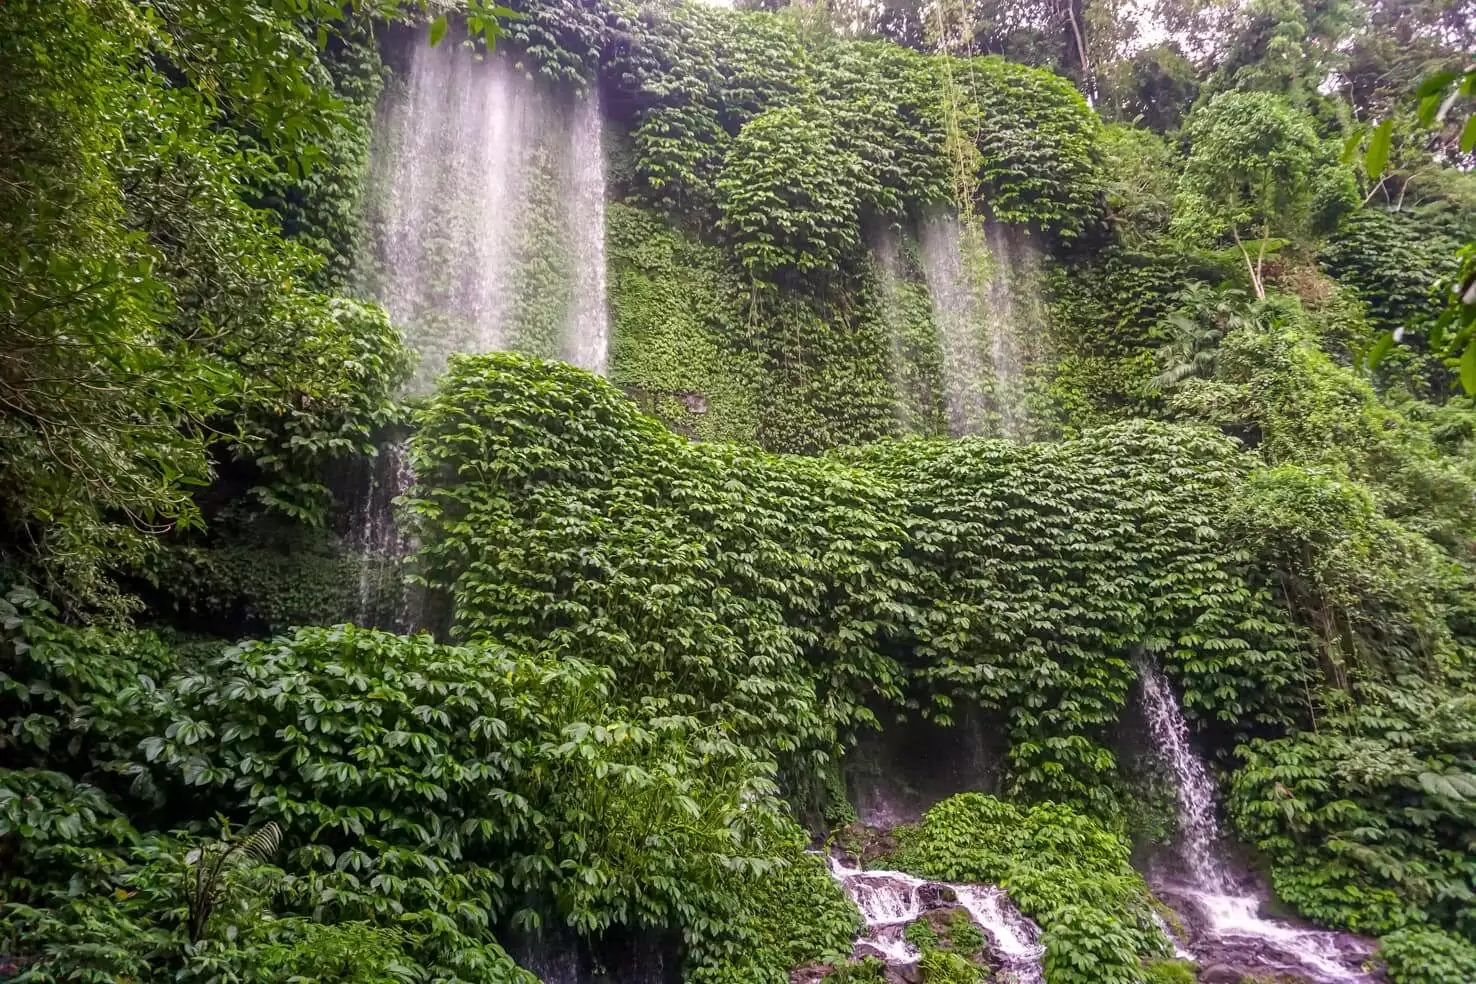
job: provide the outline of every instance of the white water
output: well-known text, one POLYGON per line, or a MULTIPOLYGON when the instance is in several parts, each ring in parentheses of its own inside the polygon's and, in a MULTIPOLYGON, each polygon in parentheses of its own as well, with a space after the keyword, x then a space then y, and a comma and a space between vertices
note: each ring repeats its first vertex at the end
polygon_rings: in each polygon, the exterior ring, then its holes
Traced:
POLYGON ((953 434, 990 434, 1019 439, 1027 424, 1024 371, 1033 339, 1041 334, 1038 264, 1034 251, 999 225, 964 227, 954 215, 933 216, 920 225, 920 257, 929 289, 943 360, 944 394, 953 434))
POLYGON ((1008 976, 999 979, 1017 984, 1040 984, 1044 981, 1041 961, 1045 951, 1039 942, 1040 929, 1017 910, 1006 894, 998 887, 931 882, 897 871, 866 871, 848 866, 834 857, 829 859, 831 872, 861 911, 867 927, 857 946, 858 953, 872 953, 892 965, 906 966, 917 962, 921 955, 903 936, 906 926, 937 905, 927 905, 924 896, 948 890, 990 938, 989 949, 1008 976))
POLYGON ((502 55, 482 55, 448 37, 432 48, 423 36, 408 47, 408 67, 382 99, 375 130, 365 254, 360 263, 363 286, 381 302, 422 360, 412 390, 427 392, 452 354, 514 349, 564 359, 599 373, 605 370, 608 344, 604 247, 604 183, 597 93, 581 99, 527 76, 502 55))
POLYGON ((889 229, 874 235, 870 247, 877 271, 883 320, 888 333, 889 349, 889 374, 895 398, 895 416, 899 430, 905 433, 916 433, 919 429, 916 425, 917 410, 906 396, 906 378, 908 374, 908 362, 903 335, 904 329, 899 294, 902 279, 901 260, 895 233, 889 229))
POLYGON ((1152 736, 1175 781, 1181 824, 1179 851, 1185 864, 1186 883, 1169 882, 1160 889, 1168 896, 1185 898, 1198 913, 1182 913, 1192 925, 1202 923, 1188 950, 1197 957, 1206 952, 1251 953, 1257 960, 1257 969, 1301 974, 1318 984, 1343 984, 1370 980, 1360 967, 1370 950, 1367 942, 1348 934, 1303 929, 1259 915, 1262 899, 1229 871, 1221 855, 1215 785, 1202 761, 1195 755, 1189 741, 1187 723, 1169 683, 1155 666, 1140 666, 1144 710, 1152 736))
POLYGON ((377 457, 370 462, 371 472, 364 494, 354 508, 351 544, 359 559, 358 607, 354 615, 356 624, 403 632, 414 628, 408 586, 405 582, 405 560, 414 548, 411 539, 396 521, 393 502, 408 491, 413 482, 407 447, 402 443, 382 445, 377 457))

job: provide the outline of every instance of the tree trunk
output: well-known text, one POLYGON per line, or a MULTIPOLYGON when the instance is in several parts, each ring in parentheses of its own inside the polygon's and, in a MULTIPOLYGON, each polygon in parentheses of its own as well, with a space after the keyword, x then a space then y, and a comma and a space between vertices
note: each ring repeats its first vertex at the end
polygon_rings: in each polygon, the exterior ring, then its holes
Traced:
MULTIPOLYGON (((1253 262, 1249 253, 1239 235, 1237 230, 1232 228, 1232 235, 1245 264, 1258 300, 1265 300, 1264 286, 1260 274, 1260 261, 1253 262)), ((1262 256, 1264 252, 1265 240, 1263 238, 1261 246, 1262 256)))

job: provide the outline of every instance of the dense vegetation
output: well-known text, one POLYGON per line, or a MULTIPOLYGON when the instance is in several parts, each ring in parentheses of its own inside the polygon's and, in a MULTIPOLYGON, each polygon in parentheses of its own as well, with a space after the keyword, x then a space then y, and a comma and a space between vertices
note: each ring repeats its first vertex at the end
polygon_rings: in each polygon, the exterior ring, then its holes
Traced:
MULTIPOLYGON (((1043 928, 1049 984, 1179 980, 1131 846, 1165 826, 1123 742, 1141 661, 1163 666, 1225 788, 1229 819, 1285 904, 1318 923, 1377 936, 1394 984, 1457 984, 1476 974, 1476 228, 1474 10, 1466 0, 1157 4, 1163 43, 1141 43, 1138 15, 1111 0, 707 5, 529 0, 502 7, 332 0, 8 0, 0 10, 0 860, 0 974, 26 981, 531 981, 530 954, 560 946, 609 976, 631 940, 660 949, 691 982, 784 982, 798 966, 839 962, 829 981, 880 979, 875 964, 844 963, 860 917, 808 845, 849 810, 842 773, 858 735, 905 720, 977 720, 999 748, 996 795, 954 796, 899 833, 891 864, 929 878, 999 883, 1043 928), (610 379, 510 352, 454 357, 428 397, 400 399, 416 358, 373 295, 369 157, 377 99, 396 80, 389 22, 442 45, 487 46, 569 99, 598 94, 605 116, 610 379), (360 491, 403 446, 415 478, 397 506, 409 565, 364 563, 360 491), (414 602, 414 634, 377 611, 414 602)), ((505 336, 547 354, 570 258, 540 226, 505 336)), ((929 981, 975 980, 968 926, 924 946, 929 981)), ((540 201, 560 194, 552 170, 528 187, 540 201)))

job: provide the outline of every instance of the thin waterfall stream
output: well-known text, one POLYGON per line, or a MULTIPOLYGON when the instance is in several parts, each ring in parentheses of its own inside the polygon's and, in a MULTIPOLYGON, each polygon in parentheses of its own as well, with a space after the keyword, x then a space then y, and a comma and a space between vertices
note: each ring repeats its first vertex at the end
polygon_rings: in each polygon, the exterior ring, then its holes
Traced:
POLYGON ((1362 968, 1372 951, 1371 942, 1351 934, 1303 928, 1259 914, 1266 899, 1249 877, 1232 869, 1225 859, 1218 820, 1215 784, 1205 765, 1190 746, 1188 726, 1169 682, 1156 667, 1145 665, 1141 668, 1142 704, 1152 738, 1175 783, 1180 815, 1179 855, 1184 865, 1180 873, 1161 879, 1154 889, 1176 908, 1189 930, 1187 952, 1202 963, 1230 963, 1261 974, 1291 974, 1315 984, 1346 984, 1376 979, 1362 968))
POLYGON ((1044 954, 1039 927, 1020 912, 1002 889, 994 886, 933 882, 897 871, 861 870, 831 856, 830 871, 861 911, 867 927, 856 944, 856 956, 874 956, 893 966, 909 966, 918 962, 922 954, 904 937, 906 927, 930 911, 955 905, 963 908, 988 938, 988 950, 997 972, 995 979, 1003 984, 1044 984, 1042 961, 1044 954))
POLYGON ((358 609, 352 614, 357 624, 398 632, 408 632, 418 627, 418 612, 413 611, 411 592, 405 577, 406 560, 414 549, 414 542, 395 515, 395 501, 409 490, 414 480, 407 443, 401 440, 382 444, 376 457, 370 461, 366 484, 353 508, 350 545, 359 556, 358 609))

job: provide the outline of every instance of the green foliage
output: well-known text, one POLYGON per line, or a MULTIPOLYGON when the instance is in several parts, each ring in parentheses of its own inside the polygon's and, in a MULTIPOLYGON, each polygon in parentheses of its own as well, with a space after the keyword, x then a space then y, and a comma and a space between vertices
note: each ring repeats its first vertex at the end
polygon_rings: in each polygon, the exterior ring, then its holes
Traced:
POLYGON ((338 37, 319 56, 331 82, 333 95, 342 103, 341 110, 314 143, 316 161, 312 169, 295 173, 276 171, 253 171, 251 177, 262 205, 273 209, 281 218, 283 234, 322 256, 322 266, 312 277, 313 286, 327 292, 341 291, 352 282, 359 249, 375 106, 384 86, 386 72, 370 22, 363 17, 338 26, 338 37))
POLYGON ((506 7, 494 6, 492 13, 504 17, 498 24, 518 68, 529 72, 534 66, 544 77, 582 89, 591 80, 598 61, 605 29, 603 5, 562 0, 512 0, 506 7))
POLYGON ((1310 119, 1279 98, 1263 92, 1222 92, 1191 114, 1184 127, 1191 146, 1179 183, 1174 222, 1185 236, 1211 244, 1228 234, 1242 257, 1259 298, 1265 295, 1261 269, 1272 239, 1296 240, 1307 232, 1314 214, 1314 182, 1322 165, 1321 148, 1310 119))
POLYGON ((284 872, 250 855, 224 869, 213 891, 214 902, 198 933, 189 931, 191 870, 208 844, 182 834, 139 833, 114 811, 100 791, 53 772, 0 770, 0 834, 19 838, 19 851, 8 859, 5 881, 6 901, 0 908, 7 928, 19 935, 20 948, 10 952, 20 971, 16 980, 41 984, 64 981, 145 979, 202 982, 229 980, 266 984, 302 974, 310 979, 359 984, 401 984, 424 979, 424 972, 403 949, 408 940, 401 930, 360 923, 327 923, 272 911, 272 901, 283 890, 284 872))
POLYGON ((1161 236, 1167 229, 1173 213, 1173 185, 1177 172, 1177 156, 1169 143, 1150 131, 1120 124, 1103 127, 1098 143, 1104 178, 1104 196, 1107 209, 1121 242, 1128 247, 1139 247, 1161 236))
POLYGON ((232 448, 237 457, 251 462, 261 473, 252 492, 262 505, 304 525, 323 526, 333 497, 325 479, 329 462, 374 453, 373 432, 397 420, 401 413, 394 400, 395 392, 408 376, 412 358, 381 307, 336 297, 313 310, 302 326, 310 333, 293 340, 292 350, 241 357, 246 364, 263 363, 255 372, 265 372, 268 366, 293 363, 295 376, 290 388, 265 392, 238 410, 239 433, 232 448))
POLYGON ((720 250, 693 241, 646 211, 628 205, 612 204, 607 208, 607 246, 611 271, 610 302, 612 321, 611 378, 645 410, 674 429, 707 440, 753 441, 758 433, 756 381, 759 371, 752 356, 737 345, 742 314, 740 281, 727 267, 720 250))
POLYGON ((938 984, 982 984, 992 979, 986 968, 975 961, 988 944, 986 936, 973 922, 966 909, 955 906, 944 925, 936 921, 936 916, 926 916, 911 923, 904 929, 904 937, 921 955, 919 966, 923 981, 938 984))
POLYGON ((930 922, 924 918, 912 922, 904 929, 904 939, 919 950, 938 947, 940 937, 930 922))
POLYGON ((1335 682, 1346 682, 1349 667, 1384 678, 1408 669, 1439 674, 1442 659, 1451 658, 1451 637, 1440 606, 1442 596, 1461 585, 1449 561, 1428 541, 1381 515, 1368 488, 1322 469, 1285 465, 1252 473, 1227 515, 1227 522, 1277 576, 1277 588, 1291 611, 1306 621, 1323 643, 1327 669, 1335 682))
POLYGON ((1234 776, 1231 813, 1238 829, 1268 857, 1277 895, 1321 923, 1377 934, 1432 924, 1471 938, 1476 929, 1471 919, 1476 862, 1468 835, 1476 812, 1476 734, 1472 728, 1472 696, 1406 677, 1389 686, 1362 685, 1352 699, 1339 695, 1318 719, 1318 731, 1269 741, 1256 741, 1238 750, 1245 764, 1234 776))
POLYGON ((212 445, 222 438, 263 468, 263 499, 304 516, 320 515, 319 458, 354 447, 366 427, 387 413, 384 397, 403 370, 405 353, 381 314, 313 293, 307 283, 322 260, 281 238, 270 214, 251 207, 257 189, 323 155, 316 141, 351 125, 299 20, 342 17, 337 4, 233 7, 118 3, 9 4, 1 15, 8 72, 2 89, 4 174, 0 213, 8 231, 0 272, 4 304, 0 482, 5 488, 5 544, 36 565, 47 588, 76 608, 117 612, 130 606, 111 579, 112 572, 144 563, 163 532, 201 523, 192 493, 212 477, 212 445))
POLYGON ((517 647, 561 649, 614 669, 622 694, 732 727, 734 735, 794 761, 797 776, 819 778, 826 756, 855 729, 875 723, 872 702, 914 702, 945 719, 955 695, 1003 712, 1009 721, 1012 788, 1112 808, 1109 784, 1117 763, 1102 741, 1130 690, 1134 648, 1160 651, 1185 682, 1191 707, 1232 721, 1287 721, 1303 669, 1265 594, 1246 589, 1238 555, 1216 538, 1213 519, 1237 473, 1227 445, 1205 434, 1142 426, 1098 432, 1078 442, 1022 447, 997 441, 899 442, 856 453, 843 461, 776 457, 719 445, 691 445, 643 417, 609 385, 577 369, 506 355, 459 358, 422 415, 412 450, 418 483, 408 499, 422 543, 420 577, 449 601, 462 639, 496 638, 517 647))
POLYGON ((1146 963, 1143 969, 1144 984, 1195 984, 1197 977, 1194 966, 1191 962, 1183 960, 1154 960, 1146 963))
MULTIPOLYGON (((381 942, 403 948, 411 980, 521 980, 492 935, 507 921, 557 920, 592 938, 613 925, 679 928, 699 974, 714 980, 784 979, 790 965, 844 953, 857 926, 857 913, 773 802, 772 767, 713 728, 649 705, 625 707, 610 691, 611 674, 572 658, 517 656, 490 645, 460 648, 343 626, 242 644, 177 664, 149 633, 59 626, 40 602, 19 594, 5 621, 9 651, 4 699, 18 761, 36 766, 5 774, 5 812, 26 847, 6 868, 8 911, 28 943, 16 954, 73 975, 84 937, 104 948, 91 952, 120 975, 168 950, 179 980, 194 980, 196 943, 222 939, 238 948, 270 943, 278 961, 332 960, 330 937, 315 952, 281 950, 314 924, 395 927, 381 942), (209 844, 193 847, 158 824, 205 825, 216 815, 281 833, 280 870, 264 868, 252 850, 203 879, 230 853, 209 844), (138 906, 100 910, 92 895, 78 903, 67 881, 86 870, 103 898, 155 882, 138 906), (283 912, 265 937, 225 927, 239 903, 257 915, 273 896, 283 912), (215 901, 209 915, 180 892, 187 866, 194 898, 215 901), (798 899, 817 916, 802 926, 791 918, 798 899), (238 879, 267 879, 249 890, 234 887, 238 879), (92 787, 46 767, 96 779, 92 787)), ((245 968, 256 958, 226 948, 219 966, 245 968)))
POLYGON ((1431 320, 1439 310, 1434 293, 1436 282, 1450 270, 1457 244, 1438 221, 1407 212, 1367 207, 1348 217, 1321 256, 1329 271, 1342 282, 1352 287, 1369 307, 1370 319, 1379 330, 1411 329, 1431 320))
POLYGON ((1266 464, 1279 470, 1259 475, 1245 489, 1234 517, 1238 535, 1278 572, 1275 588, 1293 613, 1316 633, 1324 653, 1337 664, 1352 663, 1379 673, 1381 666, 1413 671, 1446 664, 1458 653, 1460 625, 1452 619, 1469 584, 1470 573, 1459 563, 1471 539, 1470 503, 1476 500, 1476 479, 1466 461, 1442 455, 1417 403, 1406 414, 1381 403, 1366 380, 1336 364, 1312 342, 1308 315, 1297 304, 1281 300, 1266 309, 1260 327, 1246 326, 1228 334, 1216 355, 1216 379, 1185 379, 1172 398, 1176 410, 1243 436, 1266 464))
POLYGON ((1167 339, 1168 318, 1182 302, 1181 292, 1224 279, 1223 265, 1210 258, 1170 249, 1159 241, 1150 252, 1134 252, 1115 247, 1052 270, 1047 279, 1049 330, 1052 345, 1049 394, 1060 429, 1070 436, 1090 426, 1158 413, 1150 395, 1149 381, 1161 371, 1157 349, 1167 339))
POLYGON ((947 939, 955 951, 966 954, 976 953, 984 949, 988 942, 983 932, 974 924, 966 910, 955 909, 951 918, 947 939))
POLYGON ((955 65, 955 76, 979 114, 979 190, 985 198, 981 205, 997 220, 1022 225, 1041 225, 1069 239, 1077 236, 1094 213, 1101 179, 1092 151, 1100 123, 1068 80, 988 57, 955 65))
POLYGON ((1476 945, 1438 931, 1402 930, 1381 938, 1379 954, 1387 966, 1390 979, 1394 984, 1456 984, 1476 978, 1476 945))
POLYGON ((982 984, 989 979, 986 971, 957 953, 939 949, 928 949, 923 952, 919 964, 923 984, 982 984))
POLYGON ((885 984, 885 963, 874 957, 868 957, 860 961, 840 963, 834 966, 822 980, 827 984, 885 984))
MULTIPOLYGON (((364 589, 363 558, 347 550, 325 530, 310 530, 266 516, 242 524, 221 518, 213 527, 209 541, 174 545, 163 552, 147 573, 154 587, 168 596, 177 613, 195 624, 208 624, 222 637, 240 633, 269 634, 304 625, 331 625, 350 614, 363 619, 362 607, 373 613, 390 607, 391 598, 360 598, 364 589)), ((390 588, 376 583, 370 589, 390 588)))
MULTIPOLYGON (((1064 806, 1046 803, 1023 809, 985 795, 959 794, 931 808, 918 828, 899 828, 899 848, 890 863, 921 876, 945 880, 996 884, 1007 891, 1020 910, 1037 921, 1044 931, 1046 980, 1051 984, 1143 980, 1140 959, 1163 955, 1166 942, 1154 918, 1153 904, 1144 881, 1130 866, 1128 844, 1097 822, 1064 806)), ((943 980, 976 980, 944 976, 943 980)))
MULTIPOLYGON (((645 7, 631 26, 632 42, 621 50, 612 71, 633 110, 630 122, 640 176, 653 203, 682 216, 710 214, 721 181, 738 212, 726 220, 748 234, 749 266, 769 271, 803 256, 841 255, 856 236, 855 225, 832 221, 856 212, 894 216, 946 201, 949 165, 944 155, 945 121, 938 95, 944 71, 941 55, 930 57, 875 43, 833 42, 817 46, 779 18, 683 4, 645 7), (802 200, 787 202, 795 227, 763 229, 784 242, 753 241, 765 216, 755 207, 764 195, 782 195, 782 185, 767 183, 751 192, 738 183, 744 173, 764 179, 753 152, 760 147, 793 156, 802 200), (740 142, 744 127, 768 112, 781 114, 740 142)), ((968 59, 950 65, 978 126, 967 135, 977 149, 977 184, 995 218, 1076 235, 1091 216, 1099 177, 1090 151, 1097 120, 1069 83, 1048 73, 995 59, 968 59)))
POLYGON ((850 172, 860 171, 861 162, 838 148, 834 128, 813 105, 767 110, 746 124, 735 139, 716 181, 717 203, 722 217, 720 225, 733 239, 737 257, 756 281, 765 281, 784 271, 834 270, 857 244, 859 214, 850 172))
POLYGON ((801 850, 802 844, 797 837, 787 849, 774 853, 780 863, 739 888, 742 906, 740 919, 724 928, 724 938, 715 943, 696 946, 686 979, 697 984, 742 984, 746 982, 787 983, 792 968, 818 963, 842 961, 864 925, 858 910, 829 872, 824 857, 801 850))
MULTIPOLYGON (((1031 434, 1066 434, 1060 443, 898 441, 806 459, 677 438, 588 374, 511 357, 462 359, 420 414, 415 448, 421 573, 461 646, 338 626, 222 648, 126 628, 120 576, 145 579, 154 617, 262 632, 340 620, 359 600, 353 563, 330 538, 332 462, 370 455, 410 366, 401 330, 421 348, 424 391, 476 327, 421 313, 394 327, 378 307, 339 297, 379 218, 363 193, 374 107, 385 77, 370 16, 402 14, 399 3, 273 0, 220 4, 11 0, 0 12, 0 552, 34 585, 0 602, 0 912, 24 980, 526 981, 497 943, 507 926, 554 919, 593 947, 606 931, 675 933, 692 981, 784 981, 794 966, 832 960, 831 980, 881 980, 876 963, 845 961, 858 916, 778 802, 824 788, 831 820, 846 818, 834 762, 858 730, 919 714, 947 723, 961 699, 999 723, 1007 804, 972 795, 942 804, 904 841, 899 861, 931 877, 999 881, 1045 926, 1050 980, 1179 982, 1121 839, 1081 813, 1156 830, 1155 805, 1121 803, 1127 778, 1112 749, 1138 654, 1153 653, 1181 685, 1188 711, 1241 753, 1231 812, 1287 902, 1324 923, 1380 934, 1394 983, 1470 978, 1476 739, 1470 734, 1476 414, 1446 394, 1453 377, 1476 389, 1469 180, 1432 162, 1414 124, 1472 76, 1439 74, 1405 110, 1368 32, 1391 26, 1383 6, 1250 3, 1205 35, 1203 11, 1167 7, 1172 31, 1225 55, 1212 78, 1169 47, 1138 51, 1112 8, 974 5, 941 50, 1003 51, 1067 69, 1119 123, 1105 128, 1068 79, 999 59, 932 54, 850 36, 876 28, 922 46, 918 7, 760 15, 694 4, 516 3, 501 53, 520 70, 601 98, 611 146, 630 150, 607 221, 615 384, 683 435, 809 454, 946 429, 940 329, 912 242, 917 223, 941 211, 1030 233, 1045 271, 1050 323, 1030 345, 1031 434), (1379 117, 1362 168, 1388 207, 1348 215, 1355 177, 1326 148, 1351 119, 1379 117), (1400 328, 1421 341, 1368 382, 1371 334, 1400 328), (284 840, 272 863, 231 846, 276 824, 284 840), (1170 134, 1203 82, 1206 95, 1176 139, 1170 134), (1338 284, 1307 268, 1314 251, 1338 284)), ((559 145, 535 147, 505 334, 522 351, 557 355, 571 295, 559 145)), ((912 926, 928 981, 979 981, 978 929, 959 921, 912 926)), ((452 172, 425 175, 440 257, 469 248, 474 224, 452 172)), ((1463 26, 1414 4, 1392 45, 1445 66, 1463 26)), ((467 33, 495 40, 509 11, 476 1, 464 9, 467 33)), ((1460 101, 1432 145, 1458 150, 1474 131, 1460 101)), ((454 293, 451 264, 430 264, 424 296, 454 293)), ((1029 305, 1036 284, 1019 277, 997 286, 1029 305)))

